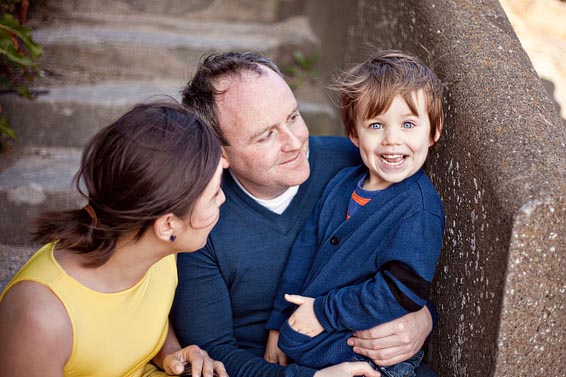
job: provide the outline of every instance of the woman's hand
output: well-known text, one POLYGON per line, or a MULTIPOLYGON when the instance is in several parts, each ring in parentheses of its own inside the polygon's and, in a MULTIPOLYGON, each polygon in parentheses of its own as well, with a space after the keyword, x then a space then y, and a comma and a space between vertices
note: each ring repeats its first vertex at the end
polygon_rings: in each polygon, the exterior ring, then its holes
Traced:
POLYGON ((299 306, 290 317, 288 321, 292 329, 307 336, 314 337, 318 335, 324 331, 324 329, 318 320, 314 312, 314 298, 297 295, 293 295, 285 294, 285 300, 291 303, 293 303, 299 306))
POLYGON ((410 313, 400 318, 377 326, 367 330, 354 332, 354 337, 348 339, 348 345, 353 346, 353 351, 358 354, 368 357, 377 365, 388 366, 393 365, 408 359, 418 352, 422 347, 427 337, 432 329, 432 318, 426 306, 416 312, 410 313))
POLYGON ((195 345, 191 345, 166 356, 163 361, 163 370, 170 375, 180 375, 184 370, 188 362, 191 366, 192 377, 211 377, 215 376, 222 377, 228 377, 228 375, 223 364, 210 358, 206 352, 195 345))
POLYGON ((376 377, 380 377, 381 375, 378 371, 374 370, 367 362, 360 361, 356 362, 345 362, 329 367, 320 370, 315 373, 314 377, 351 377, 355 376, 376 377))

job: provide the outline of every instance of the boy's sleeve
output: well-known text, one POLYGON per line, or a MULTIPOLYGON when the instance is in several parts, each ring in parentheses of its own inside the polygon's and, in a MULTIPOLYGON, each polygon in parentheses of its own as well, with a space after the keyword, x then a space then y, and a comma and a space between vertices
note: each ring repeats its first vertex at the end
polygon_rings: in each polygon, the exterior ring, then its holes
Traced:
POLYGON ((427 308, 428 309, 431 316, 432 317, 433 329, 437 326, 439 318, 438 312, 435 305, 434 304, 430 299, 426 304, 427 308))
POLYGON ((358 284, 332 290, 328 294, 315 298, 314 311, 321 325, 327 330, 360 330, 373 327, 378 324, 388 322, 411 312, 419 310, 430 301, 430 287, 440 253, 444 228, 444 221, 442 217, 424 210, 421 210, 403 221, 384 250, 384 262, 373 278, 358 284))

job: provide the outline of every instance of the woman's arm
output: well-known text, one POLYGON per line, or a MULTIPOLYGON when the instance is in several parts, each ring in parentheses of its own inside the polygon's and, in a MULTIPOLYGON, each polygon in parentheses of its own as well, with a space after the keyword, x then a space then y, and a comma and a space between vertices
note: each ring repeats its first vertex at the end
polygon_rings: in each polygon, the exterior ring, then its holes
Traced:
POLYGON ((23 281, 10 288, 0 303, 0 337, 1 341, 0 360, 0 376, 63 376, 63 369, 72 351, 72 326, 68 315, 63 305, 59 300, 46 286, 30 281, 23 281))

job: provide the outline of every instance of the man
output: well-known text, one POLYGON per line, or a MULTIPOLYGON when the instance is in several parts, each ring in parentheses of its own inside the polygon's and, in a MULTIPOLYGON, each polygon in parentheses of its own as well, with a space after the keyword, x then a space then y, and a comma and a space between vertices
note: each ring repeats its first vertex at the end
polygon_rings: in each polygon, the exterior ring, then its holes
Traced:
MULTIPOLYGON (((342 168, 360 163, 359 153, 345 137, 309 137, 307 128, 298 110, 297 101, 275 65, 267 58, 251 53, 227 53, 207 57, 199 66, 195 75, 184 90, 183 103, 194 110, 215 129, 223 145, 223 155, 231 165, 225 172, 222 186, 227 199, 221 210, 220 220, 210 235, 207 245, 200 252, 178 255, 179 284, 172 312, 172 322, 181 344, 198 344, 214 358, 223 362, 231 377, 272 376, 334 376, 374 375, 374 371, 359 363, 347 363, 318 371, 292 364, 286 367, 266 362, 263 358, 268 333, 265 324, 270 314, 279 279, 294 239, 310 215, 326 184, 342 168)), ((399 319, 356 334, 349 342, 357 353, 367 356, 380 365, 391 365, 407 359, 420 349, 432 327, 431 314, 426 307, 399 319)), ((417 376, 435 375, 423 367, 417 376)))

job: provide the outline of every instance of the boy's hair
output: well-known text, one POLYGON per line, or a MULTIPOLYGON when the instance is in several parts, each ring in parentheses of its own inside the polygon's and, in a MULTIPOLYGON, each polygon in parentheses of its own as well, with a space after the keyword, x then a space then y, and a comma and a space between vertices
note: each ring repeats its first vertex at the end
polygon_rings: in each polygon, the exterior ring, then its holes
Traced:
POLYGON ((260 75, 264 74, 262 67, 272 70, 281 76, 281 72, 275 63, 267 57, 254 52, 226 52, 228 53, 213 54, 206 56, 199 64, 193 77, 187 84, 182 93, 182 103, 207 122, 215 131, 223 146, 229 144, 223 133, 219 123, 218 108, 216 101, 218 96, 224 93, 215 88, 215 85, 219 79, 229 76, 241 74, 243 72, 254 72, 260 75))
POLYGON ((416 58, 400 51, 392 50, 386 50, 375 54, 366 61, 353 67, 342 74, 330 88, 339 94, 339 108, 346 135, 356 135, 355 123, 359 116, 363 119, 369 119, 385 112, 390 106, 395 96, 400 95, 405 101, 414 114, 418 114, 417 108, 413 95, 415 91, 423 89, 431 127, 431 138, 442 127, 444 114, 442 105, 443 85, 434 72, 416 58))

